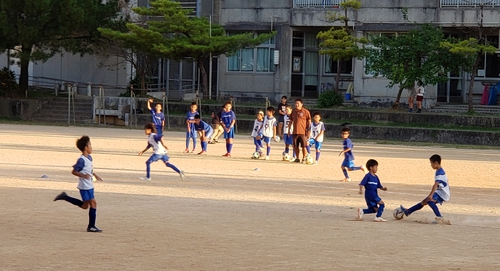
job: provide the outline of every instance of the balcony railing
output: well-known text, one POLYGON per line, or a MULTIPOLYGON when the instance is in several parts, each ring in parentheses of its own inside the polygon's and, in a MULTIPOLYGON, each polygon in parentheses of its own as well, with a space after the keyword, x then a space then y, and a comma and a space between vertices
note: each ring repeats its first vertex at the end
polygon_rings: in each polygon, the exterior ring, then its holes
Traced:
POLYGON ((441 7, 477 7, 483 5, 489 7, 500 7, 500 0, 440 0, 440 3, 441 7))
POLYGON ((341 2, 344 2, 344 0, 295 0, 293 1, 294 5, 294 8, 338 8, 341 2))

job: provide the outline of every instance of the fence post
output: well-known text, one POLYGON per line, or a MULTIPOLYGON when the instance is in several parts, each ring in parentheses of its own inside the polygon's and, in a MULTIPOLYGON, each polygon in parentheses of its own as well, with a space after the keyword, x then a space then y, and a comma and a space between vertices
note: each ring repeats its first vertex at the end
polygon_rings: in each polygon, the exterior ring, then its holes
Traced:
POLYGON ((164 115, 166 112, 167 128, 169 131, 170 129, 170 123, 169 106, 168 97, 165 92, 164 92, 162 96, 163 105, 164 111, 164 115))
MULTIPOLYGON (((234 101, 233 96, 230 96, 230 102, 232 107, 232 111, 235 112, 235 99, 234 101)), ((234 127, 235 131, 236 134, 238 132, 237 125, 237 121, 236 119, 234 127)))
MULTIPOLYGON (((135 101, 135 94, 133 90, 133 85, 130 85, 130 107, 129 122, 128 124, 130 129, 132 129, 132 123, 133 119, 135 119, 136 114, 136 110, 134 109, 135 101)), ((137 127, 137 120, 136 122, 135 121, 137 127)))
POLYGON ((71 102, 72 88, 71 83, 67 83, 68 97, 68 102, 67 121, 68 126, 70 126, 71 112, 71 102))

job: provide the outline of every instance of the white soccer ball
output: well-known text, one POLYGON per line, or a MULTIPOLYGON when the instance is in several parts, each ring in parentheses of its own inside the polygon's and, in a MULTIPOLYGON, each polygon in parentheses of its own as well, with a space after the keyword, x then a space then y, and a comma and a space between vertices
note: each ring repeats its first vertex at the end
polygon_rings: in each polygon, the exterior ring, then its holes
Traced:
POLYGON ((259 152, 255 152, 253 153, 251 158, 254 159, 259 159, 260 155, 260 153, 259 152))
POLYGON ((288 153, 284 153, 282 158, 284 162, 285 161, 289 161, 290 159, 290 155, 288 153))
POLYGON ((393 215, 396 220, 400 220, 404 218, 404 214, 403 210, 399 207, 397 208, 393 211, 393 215))
POLYGON ((280 142, 281 138, 278 136, 277 136, 274 138, 275 142, 280 142))
POLYGON ((314 163, 314 160, 310 154, 308 154, 305 159, 306 159, 305 162, 306 160, 306 164, 311 165, 314 163))

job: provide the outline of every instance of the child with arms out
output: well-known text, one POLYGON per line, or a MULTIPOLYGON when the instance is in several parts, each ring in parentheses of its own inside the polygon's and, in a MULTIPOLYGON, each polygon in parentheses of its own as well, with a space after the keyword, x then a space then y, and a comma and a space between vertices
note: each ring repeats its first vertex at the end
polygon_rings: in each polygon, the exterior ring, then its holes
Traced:
POLYGON ((88 136, 83 136, 75 142, 77 147, 82 153, 82 154, 73 167, 72 174, 80 178, 77 188, 79 189, 82 200, 77 199, 69 196, 64 192, 58 195, 53 201, 64 200, 83 209, 86 209, 90 207, 89 212, 89 223, 87 228, 87 232, 103 232, 95 226, 97 203, 94 196, 94 189, 93 178, 99 181, 103 180, 93 172, 93 161, 90 155, 92 152, 92 145, 88 136))
POLYGON ((366 162, 366 167, 369 171, 362 180, 359 185, 359 194, 362 194, 363 188, 364 186, 365 190, 365 199, 368 209, 357 208, 357 218, 362 219, 363 214, 367 214, 376 213, 375 222, 385 222, 386 220, 382 218, 382 214, 384 210, 385 206, 384 202, 378 195, 378 189, 385 191, 387 191, 387 187, 382 186, 378 177, 376 174, 378 170, 378 163, 375 159, 371 159, 366 162))
POLYGON ((155 125, 157 132, 158 135, 163 136, 164 127, 165 121, 164 113, 160 110, 162 110, 162 106, 160 103, 156 104, 154 110, 151 106, 152 101, 153 103, 153 99, 149 99, 147 103, 148 110, 151 112, 152 116, 152 121, 155 125))

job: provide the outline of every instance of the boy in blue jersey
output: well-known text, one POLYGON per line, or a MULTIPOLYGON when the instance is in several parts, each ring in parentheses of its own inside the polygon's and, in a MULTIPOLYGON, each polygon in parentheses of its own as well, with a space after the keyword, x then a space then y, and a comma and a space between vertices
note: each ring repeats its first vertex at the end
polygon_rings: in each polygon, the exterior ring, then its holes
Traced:
POLYGON ((323 122, 321 122, 321 117, 319 113, 314 113, 313 118, 313 120, 311 124, 309 145, 314 146, 316 151, 316 155, 314 164, 316 165, 319 163, 319 159, 320 157, 322 144, 324 137, 325 126, 323 122))
POLYGON ((93 163, 91 155, 92 151, 92 145, 88 136, 83 136, 75 142, 77 147, 82 153, 82 154, 73 167, 72 174, 80 178, 77 188, 80 190, 81 200, 68 196, 64 191, 56 197, 53 201, 64 200, 83 209, 86 209, 90 207, 89 212, 89 223, 87 228, 87 232, 103 232, 95 226, 97 203, 94 196, 94 186, 93 182, 94 178, 99 181, 103 180, 93 172, 93 163))
POLYGON ((354 157, 352 153, 353 144, 349 138, 350 134, 350 129, 346 127, 344 127, 341 132, 341 136, 343 139, 343 151, 340 152, 339 155, 340 156, 344 154, 344 158, 343 162, 341 166, 342 171, 345 177, 343 180, 345 182, 350 182, 351 180, 347 172, 347 171, 362 170, 366 174, 366 170, 365 166, 355 166, 354 161, 354 157))
POLYGON ((152 101, 153 103, 153 99, 149 99, 147 103, 148 110, 151 112, 152 116, 152 121, 155 125, 158 135, 163 136, 164 127, 165 121, 164 113, 162 111, 162 106, 160 103, 156 104, 155 108, 154 110, 151 106, 152 101))
POLYGON ((437 203, 441 204, 446 201, 449 201, 450 197, 450 190, 448 182, 447 176, 444 170, 441 166, 441 158, 438 154, 434 154, 429 158, 431 166, 435 171, 436 169, 434 183, 431 190, 429 194, 425 199, 418 203, 408 209, 405 208, 401 205, 400 207, 403 211, 406 216, 408 216, 414 212, 420 210, 427 204, 433 211, 436 217, 436 223, 450 224, 450 222, 443 219, 438 207, 437 203))
POLYGON ((223 110, 221 114, 221 124, 223 125, 224 131, 224 137, 226 140, 226 154, 222 155, 225 157, 231 157, 231 153, 233 145, 234 133, 234 126, 236 121, 236 117, 234 112, 231 110, 232 106, 230 102, 225 102, 223 110))
POLYGON ((190 106, 190 111, 187 113, 186 118, 187 131, 186 134, 186 148, 184 152, 184 153, 188 153, 189 151, 189 144, 191 137, 193 141, 193 147, 191 152, 195 152, 196 144, 197 133, 194 127, 194 117, 200 113, 197 111, 198 107, 195 101, 190 106))
POLYGON ((266 110, 266 116, 264 119, 263 124, 258 132, 263 134, 263 140, 266 144, 266 155, 265 160, 270 160, 271 142, 272 140, 276 140, 276 131, 277 121, 275 117, 274 119, 274 113, 275 109, 272 107, 268 107, 266 110))
POLYGON ((198 155, 205 155, 207 152, 207 147, 208 143, 211 139, 212 136, 214 132, 213 128, 208 124, 206 122, 202 121, 200 115, 195 115, 194 120, 194 124, 195 130, 199 132, 200 134, 200 138, 202 150, 198 155))
POLYGON ((253 137, 255 148, 255 152, 258 152, 260 157, 264 155, 261 149, 263 148, 262 143, 262 138, 263 136, 261 132, 261 128, 263 124, 264 115, 263 111, 259 111, 254 122, 253 131, 252 129, 251 137, 253 137))
POLYGON ((371 159, 366 162, 366 167, 369 171, 362 180, 359 185, 359 194, 362 194, 363 186, 365 189, 365 200, 368 208, 366 209, 357 208, 357 218, 362 219, 363 214, 367 214, 376 213, 375 222, 385 222, 386 220, 382 218, 382 214, 384 210, 385 205, 382 199, 378 195, 378 189, 385 191, 387 191, 387 187, 382 186, 378 177, 376 174, 378 170, 378 163, 375 159, 371 159))
POLYGON ((185 177, 184 172, 180 170, 175 166, 169 162, 169 157, 167 154, 167 149, 165 145, 162 137, 156 134, 155 124, 151 123, 147 123, 144 128, 146 136, 148 134, 148 144, 146 148, 138 154, 140 156, 150 148, 153 147, 153 153, 150 158, 146 162, 146 177, 140 177, 141 180, 149 181, 151 180, 150 173, 150 167, 151 163, 161 160, 165 163, 166 166, 171 168, 180 175, 181 180, 184 181, 185 177))

